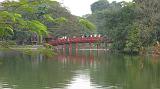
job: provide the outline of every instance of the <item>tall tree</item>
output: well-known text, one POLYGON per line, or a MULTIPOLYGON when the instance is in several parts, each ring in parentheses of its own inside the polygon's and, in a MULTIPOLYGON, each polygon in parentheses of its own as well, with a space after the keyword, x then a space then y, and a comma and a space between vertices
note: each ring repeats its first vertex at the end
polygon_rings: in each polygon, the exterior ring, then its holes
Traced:
MULTIPOLYGON (((92 15, 88 16, 87 18, 95 23, 97 27, 97 32, 102 34, 105 35, 111 39, 112 39, 113 43, 112 44, 112 48, 123 51, 126 49, 124 48, 128 48, 128 42, 131 42, 131 40, 127 40, 130 35, 128 35, 129 33, 131 34, 133 33, 129 30, 131 29, 135 28, 134 27, 133 23, 135 19, 135 14, 134 9, 135 11, 135 7, 134 3, 120 2, 114 2, 107 4, 106 8, 99 10, 95 12, 92 12, 92 15)), ((95 3, 100 2, 101 2, 101 0, 100 0, 95 3)), ((91 7, 93 6, 95 5, 91 5, 91 7)), ((133 43, 135 43, 134 41, 133 43)), ((132 48, 131 46, 130 48, 132 48)))
POLYGON ((160 10, 160 1, 158 0, 133 0, 136 4, 136 8, 137 20, 138 25, 139 23, 139 28, 141 31, 141 38, 143 39, 142 41, 144 46, 150 45, 151 44, 155 41, 160 41, 159 32, 160 34, 159 27, 160 12, 159 8, 160 10), (145 45, 146 44, 148 45, 145 45))

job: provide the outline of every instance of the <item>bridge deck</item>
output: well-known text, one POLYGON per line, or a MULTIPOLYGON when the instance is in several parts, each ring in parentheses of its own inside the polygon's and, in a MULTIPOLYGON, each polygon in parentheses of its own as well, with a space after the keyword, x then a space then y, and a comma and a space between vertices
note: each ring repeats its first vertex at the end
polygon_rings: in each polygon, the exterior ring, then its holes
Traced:
POLYGON ((54 46, 66 44, 80 43, 93 43, 100 42, 104 42, 107 40, 102 37, 77 37, 75 38, 70 38, 64 39, 66 38, 62 38, 55 40, 51 40, 53 41, 48 42, 49 44, 54 46))

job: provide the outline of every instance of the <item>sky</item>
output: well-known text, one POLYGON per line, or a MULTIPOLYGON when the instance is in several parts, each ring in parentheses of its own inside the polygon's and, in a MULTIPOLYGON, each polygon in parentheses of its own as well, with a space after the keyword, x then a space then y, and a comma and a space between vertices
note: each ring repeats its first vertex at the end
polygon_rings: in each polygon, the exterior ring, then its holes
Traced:
MULTIPOLYGON (((86 14, 90 14, 91 12, 90 5, 95 2, 99 0, 56 0, 58 1, 62 3, 63 3, 64 6, 67 7, 68 10, 74 15, 78 16, 82 16, 86 14)), ((109 2, 116 1, 118 2, 123 1, 133 1, 131 0, 108 0, 109 2)), ((3 1, 5 0, 0 0, 0 2, 3 1)))
MULTIPOLYGON (((68 8, 67 9, 71 11, 71 13, 77 16, 82 16, 86 14, 90 14, 91 12, 90 5, 95 2, 99 0, 57 0, 60 1, 62 3, 63 3, 64 6, 68 8)), ((123 1, 127 1, 128 2, 133 0, 108 0, 109 2, 116 1, 118 2, 123 1)))

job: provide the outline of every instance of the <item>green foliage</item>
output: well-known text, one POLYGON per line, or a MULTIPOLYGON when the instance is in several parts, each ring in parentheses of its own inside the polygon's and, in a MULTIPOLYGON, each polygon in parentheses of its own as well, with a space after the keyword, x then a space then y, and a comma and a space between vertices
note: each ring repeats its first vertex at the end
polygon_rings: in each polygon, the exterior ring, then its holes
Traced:
POLYGON ((85 19, 80 19, 79 22, 80 24, 90 30, 95 30, 96 28, 94 24, 89 21, 85 19))
POLYGON ((40 48, 39 47, 38 52, 48 57, 52 57, 56 55, 53 51, 54 50, 46 48, 44 49, 40 48))
POLYGON ((54 20, 55 23, 60 23, 67 22, 67 19, 65 17, 61 17, 54 20))
POLYGON ((98 12, 96 11, 101 11, 109 7, 109 2, 106 0, 100 0, 96 2, 91 5, 91 9, 93 13, 98 12))
POLYGON ((9 48, 11 44, 12 45, 16 45, 17 44, 13 41, 1 41, 0 43, 0 47, 3 48, 9 48))
MULTIPOLYGON (((63 22, 67 22, 67 19, 63 17, 55 18, 52 17, 54 16, 50 14, 53 12, 48 12, 48 10, 50 3, 54 4, 55 2, 56 1, 44 0, 36 0, 32 1, 26 0, 21 0, 19 1, 5 1, 1 3, 1 9, 2 7, 0 14, 1 15, 0 20, 0 24, 1 28, 0 29, 4 29, 0 32, 1 33, 1 37, 4 37, 4 35, 10 35, 12 30, 12 34, 16 32, 20 33, 24 33, 24 32, 28 34, 29 35, 23 35, 26 36, 30 36, 31 38, 32 33, 36 33, 38 36, 36 37, 40 37, 39 40, 41 39, 40 43, 41 41, 42 43, 42 35, 47 35, 48 33, 48 24, 54 23, 59 24, 63 22), (29 32, 29 33, 27 32, 28 30, 29 32)), ((17 36, 16 36, 17 34, 12 36, 15 40, 17 36)), ((24 38, 22 34, 21 36, 20 34, 21 38, 24 38)), ((23 40, 28 40, 29 37, 25 37, 28 38, 23 40)))
POLYGON ((73 15, 64 7, 62 7, 60 3, 54 1, 54 2, 48 4, 48 9, 47 13, 54 19, 53 22, 55 23, 48 22, 44 22, 47 24, 48 28, 49 31, 51 35, 53 35, 56 39, 56 37, 69 36, 77 36, 81 35, 84 31, 82 30, 83 28, 81 24, 79 24, 79 17, 73 15))
POLYGON ((5 27, 1 27, 0 30, 0 36, 2 37, 6 36, 14 34, 13 33, 13 29, 11 27, 7 26, 5 27))
MULTIPOLYGON (((38 35, 36 36, 38 40, 43 38, 42 35, 44 36, 44 35, 48 33, 53 36, 57 37, 67 35, 65 36, 81 35, 81 33, 85 31, 81 30, 83 28, 79 23, 79 18, 73 15, 64 7, 62 7, 60 3, 52 0, 53 1, 49 0, 20 0, 18 1, 5 1, 1 3, 1 7, 2 7, 1 11, 7 11, 7 12, 15 14, 17 17, 19 14, 19 17, 13 18, 14 19, 17 21, 13 23, 11 23, 12 30, 13 28, 14 35, 11 36, 11 40, 13 39, 21 43, 21 42, 28 41, 33 37, 36 37, 32 35, 38 35), (26 34, 24 35, 20 35, 21 33, 26 34), (32 34, 35 33, 37 34, 32 34), (20 39, 23 38, 25 39, 20 39), (19 33, 19 37, 18 35, 19 33)), ((13 16, 12 14, 11 16, 13 16)), ((7 15, 6 17, 8 17, 7 15)), ((11 20, 12 22, 12 18, 11 20)))
MULTIPOLYGON (((0 32, 2 37, 5 37, 3 36, 8 35, 12 33, 13 35, 14 31, 13 31, 15 26, 18 27, 22 28, 23 29, 28 29, 26 30, 31 31, 37 33, 38 35, 47 34, 47 27, 43 24, 40 22, 36 20, 24 20, 24 19, 21 14, 16 13, 13 11, 7 10, 9 11, 4 11, 0 12, 1 18, 0 17, 1 32, 0 32)), ((9 8, 17 7, 17 8, 22 10, 23 9, 24 11, 27 10, 22 7, 26 6, 24 7, 28 6, 29 8, 30 2, 29 4, 28 0, 22 0, 18 2, 10 2, 10 1, 2 3, 2 6, 4 6, 4 8, 11 7, 9 8), (20 6, 18 7, 16 6, 20 6)), ((17 29, 16 27, 15 29, 17 29)))
POLYGON ((38 54, 42 54, 47 57, 52 57, 56 55, 56 53, 54 53, 52 49, 44 48, 38 48, 37 50, 29 49, 25 48, 27 49, 19 50, 21 51, 28 55, 36 56, 38 54))
POLYGON ((39 35, 43 35, 43 34, 47 35, 48 34, 47 29, 47 27, 43 24, 38 21, 34 20, 32 21, 27 21, 27 26, 28 24, 27 28, 30 29, 31 32, 34 32, 38 34, 39 35))
POLYGON ((46 14, 45 16, 44 14, 44 18, 48 21, 54 21, 54 20, 50 15, 46 14))
POLYGON ((142 48, 150 46, 154 46, 152 45, 156 43, 154 42, 160 41, 160 25, 159 21, 160 17, 160 13, 159 8, 160 10, 160 1, 158 0, 133 0, 133 2, 116 2, 108 3, 107 0, 99 0, 91 5, 92 11, 93 12, 92 14, 87 16, 87 18, 91 21, 96 24, 97 28, 97 32, 107 36, 107 37, 111 38, 113 42, 112 44, 112 48, 117 50, 124 51, 137 52, 142 48))
POLYGON ((46 44, 45 42, 44 47, 48 49, 53 49, 53 46, 47 43, 46 44))
MULTIPOLYGON (((126 51, 124 50, 129 49, 130 51, 130 47, 132 50, 132 40, 128 38, 130 37, 135 33, 131 33, 135 31, 129 31, 135 27, 133 26, 135 19, 135 12, 134 14, 135 7, 134 3, 120 2, 115 2, 109 3, 105 5, 106 4, 100 3, 103 1, 102 0, 98 1, 90 6, 92 7, 96 4, 98 4, 97 11, 92 14, 93 15, 86 17, 94 23, 95 23, 97 27, 97 32, 102 34, 111 39, 112 39, 113 43, 112 44, 112 49, 115 49, 121 51, 126 51), (99 8, 103 8, 104 9, 99 9, 99 8)), ((96 10, 96 6, 94 9, 96 10)))
POLYGON ((126 44, 126 49, 131 52, 138 52, 139 51, 141 46, 140 37, 140 29, 135 25, 133 25, 132 28, 131 27, 128 33, 128 36, 126 44))
POLYGON ((7 48, 9 48, 9 46, 8 42, 0 42, 0 47, 7 48))
POLYGON ((0 36, 3 37, 10 35, 12 35, 14 33, 13 30, 13 24, 15 24, 21 19, 21 15, 16 13, 6 12, 8 11, 3 11, 1 12, 0 13, 0 36))

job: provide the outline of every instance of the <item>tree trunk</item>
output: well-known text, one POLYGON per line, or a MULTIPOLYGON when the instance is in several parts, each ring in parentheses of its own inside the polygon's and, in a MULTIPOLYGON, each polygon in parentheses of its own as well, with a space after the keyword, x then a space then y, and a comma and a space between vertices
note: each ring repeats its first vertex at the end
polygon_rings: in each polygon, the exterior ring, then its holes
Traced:
POLYGON ((38 44, 42 44, 43 42, 43 37, 44 36, 40 35, 38 37, 38 44))

